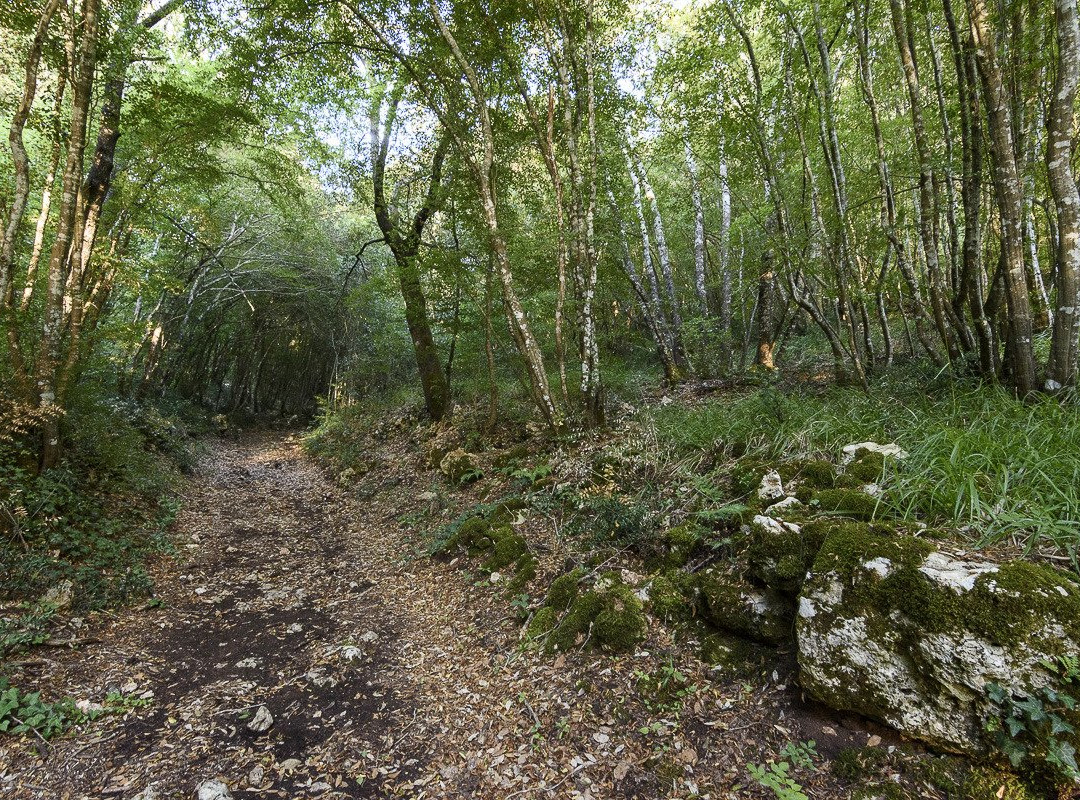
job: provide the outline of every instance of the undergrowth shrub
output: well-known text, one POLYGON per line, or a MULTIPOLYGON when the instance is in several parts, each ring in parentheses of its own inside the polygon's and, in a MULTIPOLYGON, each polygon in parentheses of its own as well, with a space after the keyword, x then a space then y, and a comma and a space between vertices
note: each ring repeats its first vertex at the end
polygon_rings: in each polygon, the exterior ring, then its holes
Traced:
MULTIPOLYGON (((18 434, 0 437, 0 575, 0 601, 33 600, 63 581, 72 581, 73 607, 81 611, 105 608, 149 595, 153 587, 142 563, 149 554, 169 548, 165 528, 171 523, 177 507, 169 492, 178 469, 195 458, 185 426, 156 410, 113 401, 91 388, 80 387, 64 419, 67 446, 62 464, 40 475, 34 468, 36 448, 33 418, 18 434)), ((12 619, 3 622, 10 629, 12 619)))

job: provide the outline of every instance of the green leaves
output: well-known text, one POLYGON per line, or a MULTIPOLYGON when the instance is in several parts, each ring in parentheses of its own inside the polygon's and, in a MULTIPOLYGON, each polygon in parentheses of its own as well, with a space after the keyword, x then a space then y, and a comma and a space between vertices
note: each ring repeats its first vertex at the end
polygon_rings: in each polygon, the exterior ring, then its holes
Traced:
POLYGON ((1056 677, 1060 687, 1046 686, 1024 694, 1012 692, 997 684, 988 684, 986 688, 987 697, 998 710, 998 716, 990 720, 986 730, 993 735, 996 746, 1015 768, 1027 764, 1037 772, 1046 773, 1052 782, 1080 782, 1080 769, 1077 764, 1075 747, 1070 740, 1077 731, 1074 725, 1077 700, 1062 688, 1077 683, 1078 672, 1075 658, 1043 663, 1056 677))

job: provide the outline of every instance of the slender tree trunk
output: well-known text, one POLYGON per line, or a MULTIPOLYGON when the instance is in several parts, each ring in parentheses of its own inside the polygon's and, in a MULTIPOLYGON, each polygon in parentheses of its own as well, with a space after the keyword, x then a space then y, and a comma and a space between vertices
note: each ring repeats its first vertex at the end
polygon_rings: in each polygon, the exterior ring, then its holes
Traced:
POLYGON ((921 90, 914 47, 910 34, 911 29, 910 10, 904 0, 890 0, 893 30, 907 87, 913 134, 919 167, 919 206, 921 210, 918 227, 923 257, 926 262, 930 303, 935 324, 951 360, 958 360, 959 352, 948 323, 945 309, 943 281, 938 254, 935 181, 932 157, 923 116, 921 90))
POLYGON ((1058 243, 1056 256, 1055 279, 1057 306, 1054 316, 1049 363, 1047 368, 1046 389, 1053 391, 1076 383, 1078 340, 1080 333, 1080 194, 1072 167, 1075 103, 1080 74, 1080 24, 1078 20, 1077 0, 1055 0, 1055 17, 1057 25, 1057 71, 1047 122, 1047 169, 1058 218, 1058 243))
POLYGON ((721 278, 719 315, 721 333, 725 336, 730 336, 732 323, 732 276, 730 266, 730 234, 732 218, 732 203, 727 161, 722 141, 720 147, 720 159, 718 167, 720 186, 720 207, 721 213, 718 254, 719 269, 721 278))
POLYGON ((56 466, 62 452, 60 424, 62 398, 58 396, 58 381, 60 364, 64 286, 67 278, 63 270, 68 261, 69 250, 74 244, 77 252, 79 243, 73 240, 83 157, 87 134, 87 120, 92 91, 96 53, 99 0, 86 0, 81 15, 81 35, 78 40, 77 55, 73 60, 72 103, 66 162, 62 180, 62 197, 54 243, 50 254, 46 302, 35 378, 38 405, 46 414, 48 420, 44 427, 41 460, 42 470, 56 466))
POLYGON ((380 121, 383 105, 381 100, 372 104, 370 128, 374 210, 377 223, 394 258, 408 326, 427 410, 434 422, 443 419, 451 408, 450 387, 435 344, 428 317, 427 306, 417 262, 421 237, 428 220, 436 212, 442 201, 442 167, 450 141, 445 133, 440 137, 434 153, 427 194, 409 229, 403 233, 385 194, 385 170, 390 138, 400 94, 400 89, 394 91, 388 103, 385 121, 380 121))
POLYGON ((704 208, 702 198, 697 166, 688 137, 684 141, 685 155, 690 182, 692 201, 695 216, 694 239, 695 277, 695 289, 698 297, 700 315, 704 320, 708 315, 708 299, 706 287, 705 262, 705 227, 704 208))
POLYGON ((1006 344, 1010 381, 1019 394, 1027 395, 1036 388, 1036 372, 1032 341, 1033 323, 1026 281, 1022 231, 1022 187, 1015 149, 1009 101, 998 58, 996 38, 985 0, 969 0, 969 15, 987 107, 991 149, 993 154, 995 191, 1001 222, 1001 246, 1003 258, 1003 283, 1008 311, 1008 334, 1006 344))
POLYGON ((533 334, 515 287, 507 242, 499 226, 497 205, 498 197, 494 180, 494 132, 488 107, 488 99, 475 71, 462 52, 434 0, 430 0, 429 8, 469 87, 480 122, 480 155, 478 159, 467 147, 461 147, 459 151, 473 173, 481 207, 481 215, 488 233, 497 271, 503 291, 503 298, 513 339, 525 364, 534 401, 548 426, 555 431, 561 431, 565 425, 563 414, 551 393, 542 354, 533 334))

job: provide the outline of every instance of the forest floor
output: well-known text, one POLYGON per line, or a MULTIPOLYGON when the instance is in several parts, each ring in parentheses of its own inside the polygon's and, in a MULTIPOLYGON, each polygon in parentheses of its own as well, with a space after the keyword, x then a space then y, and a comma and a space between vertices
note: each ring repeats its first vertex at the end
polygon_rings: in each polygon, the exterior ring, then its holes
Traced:
MULTIPOLYGON (((804 702, 794 682, 794 658, 782 649, 752 677, 716 674, 689 653, 683 655, 659 623, 633 653, 571 652, 554 657, 521 646, 521 623, 501 595, 453 562, 418 556, 417 534, 400 520, 421 508, 433 480, 401 442, 387 444, 378 469, 346 488, 327 479, 292 436, 264 434, 238 442, 212 441, 185 493, 175 532, 177 553, 151 563, 157 594, 152 603, 86 618, 74 636, 80 646, 29 659, 13 678, 53 696, 117 705, 121 708, 47 744, 33 739, 0 738, 0 796, 7 798, 133 798, 152 786, 158 798, 192 798, 203 781, 221 779, 236 798, 363 797, 544 798, 772 797, 747 776, 747 765, 776 760, 794 743, 814 740, 817 750, 795 773, 809 798, 845 797, 851 786, 825 765, 844 748, 872 746, 885 751, 901 743, 887 731, 804 702), (661 699, 638 691, 642 677, 677 670, 686 676, 678 696, 661 699), (263 705, 274 721, 263 733, 248 726, 265 719, 263 705)), ((549 551, 541 570, 558 570, 559 553, 549 551)))

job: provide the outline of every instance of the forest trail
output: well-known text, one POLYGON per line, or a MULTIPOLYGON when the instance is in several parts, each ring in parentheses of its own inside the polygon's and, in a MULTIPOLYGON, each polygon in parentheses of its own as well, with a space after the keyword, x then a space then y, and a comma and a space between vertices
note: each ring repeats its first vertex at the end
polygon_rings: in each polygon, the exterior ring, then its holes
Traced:
POLYGON ((45 747, 28 738, 0 755, 12 798, 138 798, 193 798, 204 780, 222 780, 235 798, 514 797, 663 797, 684 781, 730 787, 761 748, 796 737, 817 738, 820 747, 863 744, 866 733, 799 708, 783 665, 771 683, 750 693, 742 681, 712 682, 705 666, 684 708, 646 709, 629 700, 643 669, 652 669, 659 656, 641 652, 621 658, 574 652, 556 659, 519 648, 520 624, 500 592, 476 587, 462 565, 415 558, 417 534, 397 522, 421 508, 430 479, 405 453, 380 455, 385 467, 345 490, 326 479, 291 437, 266 435, 239 442, 214 441, 188 488, 174 534, 178 553, 153 565, 157 599, 146 606, 93 617, 84 627, 86 644, 78 649, 50 651, 37 679, 45 694, 101 702, 109 692, 121 692, 130 710, 106 715, 45 747), (264 733, 248 729, 262 705, 274 720, 264 733), (654 713, 654 730, 641 733, 642 713, 654 713))

